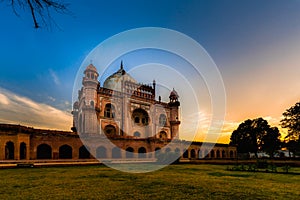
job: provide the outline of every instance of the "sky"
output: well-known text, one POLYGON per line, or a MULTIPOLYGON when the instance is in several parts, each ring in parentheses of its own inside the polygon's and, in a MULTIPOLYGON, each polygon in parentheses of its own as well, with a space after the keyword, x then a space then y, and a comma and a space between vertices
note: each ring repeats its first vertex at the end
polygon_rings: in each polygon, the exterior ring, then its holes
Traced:
MULTIPOLYGON (((68 1, 70 13, 68 15, 52 13, 52 17, 57 26, 53 22, 46 27, 42 25, 41 29, 34 29, 32 20, 29 13, 18 9, 19 16, 15 15, 7 2, 0 2, 0 48, 0 123, 10 123, 49 129, 69 130, 72 125, 72 91, 77 72, 86 57, 99 43, 123 31, 143 27, 161 27, 178 31, 192 38, 202 46, 214 61, 222 76, 226 93, 226 112, 223 129, 219 139, 220 142, 228 142, 231 132, 244 120, 262 117, 268 120, 271 125, 277 126, 284 111, 300 100, 300 11, 300 0, 274 0, 270 1, 250 0, 230 0, 160 1, 88 1, 68 1)), ((201 113, 197 113, 193 120, 207 122, 211 116, 204 102, 201 106, 201 113)), ((134 67, 134 62, 123 60, 128 69, 134 67)), ((188 96, 182 91, 178 91, 182 101, 188 96)), ((206 90, 199 86, 199 93, 206 90)), ((201 136, 197 135, 196 140, 202 140, 201 136)))

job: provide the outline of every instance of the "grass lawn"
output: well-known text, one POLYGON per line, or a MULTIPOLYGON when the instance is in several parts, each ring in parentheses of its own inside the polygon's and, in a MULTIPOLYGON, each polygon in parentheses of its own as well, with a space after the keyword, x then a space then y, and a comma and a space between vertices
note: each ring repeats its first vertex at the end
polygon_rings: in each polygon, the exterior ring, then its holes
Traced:
POLYGON ((226 166, 218 165, 174 165, 166 167, 160 170, 144 174, 133 174, 121 172, 101 165, 101 166, 56 167, 50 168, 32 168, 0 169, 0 175, 1 179, 0 184, 0 199, 234 199, 296 199, 300 199, 300 175, 280 174, 249 172, 226 171, 226 166))

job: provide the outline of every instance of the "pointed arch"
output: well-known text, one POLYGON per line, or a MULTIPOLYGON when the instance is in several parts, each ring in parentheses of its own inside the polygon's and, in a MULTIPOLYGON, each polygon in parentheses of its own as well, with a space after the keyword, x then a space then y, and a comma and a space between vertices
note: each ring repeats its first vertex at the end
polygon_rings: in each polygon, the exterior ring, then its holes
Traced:
POLYGON ((216 157, 219 158, 220 158, 220 151, 218 149, 216 152, 216 157))
POLYGON ((72 147, 66 144, 59 147, 59 159, 72 159, 72 147))
POLYGON ((26 148, 26 144, 27 143, 23 142, 21 143, 20 144, 20 154, 19 152, 20 156, 21 161, 22 159, 26 159, 27 149, 26 148))
POLYGON ((222 150, 222 158, 226 158, 226 154, 225 150, 222 150))
POLYGON ((234 153, 231 149, 230 152, 230 158, 234 158, 234 153))
POLYGON ((146 158, 146 149, 144 147, 140 147, 138 150, 138 157, 141 158, 146 158))
POLYGON ((158 156, 161 152, 161 148, 157 147, 156 149, 155 147, 155 156, 157 159, 158 156))
POLYGON ((196 151, 193 149, 191 149, 190 154, 191 154, 191 158, 196 158, 196 151))
POLYGON ((112 158, 121 158, 121 151, 119 147, 114 147, 112 150, 112 158))
POLYGON ((188 150, 184 150, 183 157, 184 158, 188 158, 188 150))
POLYGON ((215 158, 215 151, 213 150, 211 150, 210 155, 211 158, 215 158))
POLYGON ((52 150, 51 146, 50 146, 47 144, 40 144, 37 148, 37 159, 51 159, 52 157, 52 150))
POLYGON ((126 158, 133 158, 134 157, 134 153, 133 155, 134 152, 134 149, 131 147, 127 147, 126 150, 126 158))
POLYGON ((107 158, 107 151, 105 147, 101 146, 97 148, 96 151, 96 158, 107 158))
POLYGON ((15 154, 14 149, 14 143, 10 141, 6 143, 5 148, 5 158, 10 160, 14 159, 15 155, 13 154, 15 154))
POLYGON ((89 159, 91 156, 89 150, 86 146, 82 145, 79 149, 79 159, 89 159))

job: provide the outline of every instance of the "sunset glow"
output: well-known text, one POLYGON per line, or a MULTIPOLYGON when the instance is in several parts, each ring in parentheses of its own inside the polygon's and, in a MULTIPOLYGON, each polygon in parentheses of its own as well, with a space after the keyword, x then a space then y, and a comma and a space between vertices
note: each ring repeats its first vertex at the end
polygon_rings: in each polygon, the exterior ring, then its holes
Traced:
MULTIPOLYGON (((226 96, 226 115, 218 142, 227 143, 233 130, 237 128, 240 123, 247 119, 264 118, 273 126, 280 128, 279 124, 283 112, 300 100, 300 11, 300 1, 247 1, 235 1, 231 4, 221 1, 162 1, 150 1, 112 2, 71 2, 69 8, 76 17, 55 14, 54 19, 61 29, 55 28, 48 30, 44 28, 35 30, 32 26, 30 16, 22 14, 20 18, 15 15, 10 6, 1 3, 1 24, 0 53, 1 57, 0 90, 0 123, 9 123, 48 129, 70 130, 72 126, 72 91, 77 72, 87 55, 100 43, 110 37, 123 31, 141 27, 161 27, 171 29, 185 34, 203 46, 218 68, 223 80, 226 96)), ((161 71, 165 70, 171 64, 189 74, 190 81, 193 77, 193 71, 184 66, 184 61, 169 61, 173 57, 164 53, 166 64, 160 56, 155 57, 153 52, 147 53, 151 56, 142 57, 142 52, 134 52, 116 59, 112 66, 124 58, 125 70, 132 70, 132 76, 147 83, 155 79, 159 81, 163 78, 158 73, 155 77, 155 69, 161 67, 161 71), (138 67, 151 62, 153 66, 147 65, 149 72, 144 74, 138 71, 138 67), (147 79, 144 75, 150 75, 150 71, 154 72, 147 79), (143 58, 148 63, 142 63, 143 58)), ((201 99, 199 105, 185 104, 180 109, 194 110, 181 121, 188 123, 200 122, 200 126, 195 137, 188 135, 181 139, 203 141, 211 122, 213 108, 205 80, 197 79, 200 83, 192 86, 197 88, 197 94, 201 99)), ((188 102, 186 99, 191 97, 186 87, 180 87, 184 82, 173 73, 171 77, 165 77, 178 91, 181 103, 188 102)), ((286 130, 280 129, 282 134, 286 134, 286 130)), ((123 46, 131 41, 124 41, 123 46)))

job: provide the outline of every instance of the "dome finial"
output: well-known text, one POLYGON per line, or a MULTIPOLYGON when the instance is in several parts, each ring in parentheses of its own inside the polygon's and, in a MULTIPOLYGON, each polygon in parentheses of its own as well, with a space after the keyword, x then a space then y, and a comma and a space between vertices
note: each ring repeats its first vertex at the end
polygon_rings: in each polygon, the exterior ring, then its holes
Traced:
POLYGON ((121 59, 121 62, 120 69, 123 70, 123 61, 121 59))

